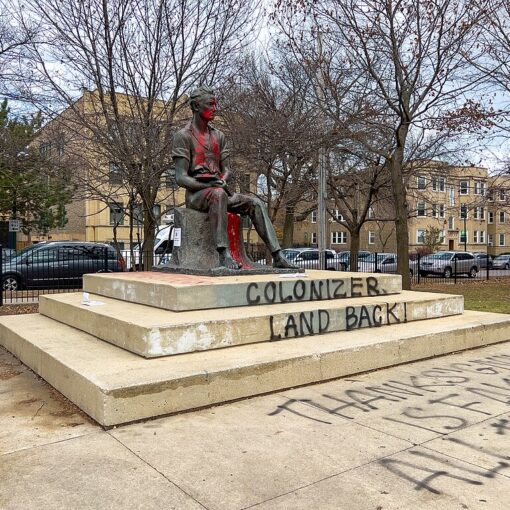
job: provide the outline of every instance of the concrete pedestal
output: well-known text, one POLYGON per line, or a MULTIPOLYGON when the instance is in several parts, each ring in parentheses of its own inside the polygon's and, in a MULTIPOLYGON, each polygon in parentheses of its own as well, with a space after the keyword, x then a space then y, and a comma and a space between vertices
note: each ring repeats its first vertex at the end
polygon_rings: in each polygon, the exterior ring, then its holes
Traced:
POLYGON ((510 339, 510 315, 473 312, 463 313, 463 297, 401 291, 401 278, 394 275, 311 271, 294 278, 263 275, 212 278, 152 273, 86 275, 83 284, 96 306, 82 304, 82 293, 41 297, 40 314, 0 317, 0 343, 102 425, 109 426, 202 407, 287 388, 359 373, 510 339))

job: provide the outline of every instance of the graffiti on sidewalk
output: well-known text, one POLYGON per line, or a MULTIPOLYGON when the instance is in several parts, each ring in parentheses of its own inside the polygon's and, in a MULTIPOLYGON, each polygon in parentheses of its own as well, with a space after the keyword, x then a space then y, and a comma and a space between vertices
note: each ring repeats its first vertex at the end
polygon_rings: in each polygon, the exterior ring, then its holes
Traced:
MULTIPOLYGON (((496 402, 510 406, 510 355, 499 354, 460 363, 451 363, 424 370, 396 379, 390 379, 376 385, 347 379, 353 385, 334 393, 323 393, 314 398, 295 398, 285 401, 268 415, 275 416, 281 413, 289 413, 303 419, 332 426, 337 418, 354 422, 378 411, 377 418, 384 422, 398 424, 400 430, 416 431, 420 430, 442 435, 443 439, 461 448, 479 452, 481 447, 448 435, 471 425, 482 422, 486 423, 487 434, 495 437, 510 434, 510 416, 501 417, 501 406, 496 414, 491 411, 487 403, 496 402), (412 398, 412 406, 405 402, 412 398)), ((398 455, 378 460, 379 464, 401 478, 413 484, 415 490, 425 490, 435 494, 441 493, 433 481, 443 478, 450 478, 469 485, 483 485, 485 480, 493 479, 500 472, 510 468, 510 457, 483 448, 484 455, 493 459, 493 465, 483 468, 464 463, 436 452, 425 445, 419 449, 411 449, 398 455)), ((376 422, 364 420, 363 424, 377 430, 376 422)))

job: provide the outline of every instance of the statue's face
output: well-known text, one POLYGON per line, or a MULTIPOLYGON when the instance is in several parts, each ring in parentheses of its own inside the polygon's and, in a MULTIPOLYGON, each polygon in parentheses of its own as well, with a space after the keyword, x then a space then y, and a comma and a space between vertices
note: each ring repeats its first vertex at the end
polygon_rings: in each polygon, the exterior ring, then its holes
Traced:
POLYGON ((197 111, 200 116, 204 121, 208 122, 214 119, 214 115, 217 109, 217 101, 215 97, 211 95, 208 95, 201 98, 197 106, 197 111))

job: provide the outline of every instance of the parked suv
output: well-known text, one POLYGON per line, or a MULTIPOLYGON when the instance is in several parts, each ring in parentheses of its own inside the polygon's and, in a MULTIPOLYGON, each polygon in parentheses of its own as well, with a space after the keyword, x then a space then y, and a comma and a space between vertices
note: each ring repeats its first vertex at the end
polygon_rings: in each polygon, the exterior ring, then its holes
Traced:
POLYGON ((81 287, 83 274, 99 272, 112 272, 123 271, 125 266, 122 260, 117 257, 116 249, 106 244, 81 242, 65 242, 44 242, 25 248, 9 259, 4 261, 2 265, 2 290, 18 290, 22 288, 74 288, 81 287))
POLYGON ((420 260, 420 273, 423 277, 429 274, 437 274, 442 275, 446 278, 450 278, 454 274, 466 274, 470 277, 475 277, 478 272, 477 260, 471 252, 466 252, 444 251, 446 252, 438 252, 427 256, 420 260))

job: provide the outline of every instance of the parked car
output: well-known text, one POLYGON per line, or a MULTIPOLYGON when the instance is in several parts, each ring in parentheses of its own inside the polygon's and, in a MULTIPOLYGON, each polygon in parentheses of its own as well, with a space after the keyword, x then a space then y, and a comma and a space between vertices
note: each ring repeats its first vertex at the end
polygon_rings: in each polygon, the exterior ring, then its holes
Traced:
POLYGON ((479 269, 484 268, 492 268, 492 262, 493 260, 491 256, 484 252, 472 252, 475 257, 479 269))
MULTIPOLYGON (((154 241, 154 263, 155 265, 169 262, 171 258, 175 230, 173 224, 160 226, 156 229, 154 241)), ((133 252, 130 250, 120 250, 124 259, 126 267, 128 271, 136 270, 140 270, 140 246, 137 242, 133 247, 133 252), (133 259, 131 256, 133 253, 133 259)))
MULTIPOLYGON (((313 248, 307 247, 298 247, 294 248, 288 248, 282 249, 282 253, 286 258, 289 262, 293 263, 298 255, 305 251, 313 250, 313 248)), ((264 258, 255 258, 255 263, 258 264, 266 265, 267 261, 264 255, 264 258)))
MULTIPOLYGON (((307 249, 300 252, 292 261, 293 264, 299 268, 310 269, 319 269, 320 265, 319 262, 319 251, 316 249, 307 249)), ((336 252, 333 250, 325 250, 326 258, 326 270, 345 270, 345 263, 336 259, 336 252)))
POLYGON ((4 261, 10 258, 16 254, 16 250, 9 248, 2 248, 2 260, 4 261))
POLYGON ((493 259, 493 263, 492 265, 493 269, 510 269, 510 255, 499 255, 493 259))
POLYGON ((395 253, 386 253, 371 253, 369 256, 358 262, 358 270, 364 272, 368 272, 391 273, 395 273, 397 269, 397 257, 395 253))
MULTIPOLYGON (((346 269, 343 270, 348 270, 350 267, 350 259, 351 251, 343 251, 338 253, 337 253, 335 257, 338 262, 346 269)), ((365 260, 371 255, 371 251, 361 250, 358 253, 358 262, 365 260)))
POLYGON ((466 274, 470 277, 475 277, 478 272, 479 267, 476 258, 472 253, 468 252, 444 251, 446 252, 437 252, 427 256, 420 260, 420 273, 423 277, 429 274, 437 274, 449 278, 455 274, 466 274))
POLYGON ((2 289, 14 291, 23 288, 76 288, 81 286, 83 274, 99 272, 116 272, 125 270, 125 264, 117 255, 116 250, 107 244, 82 242, 62 242, 42 242, 22 250, 2 263, 2 289))

